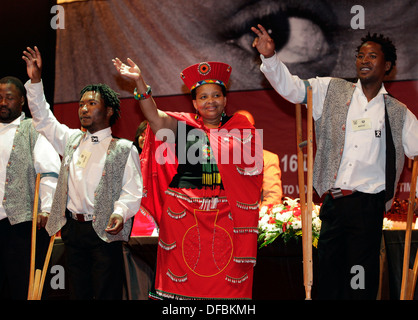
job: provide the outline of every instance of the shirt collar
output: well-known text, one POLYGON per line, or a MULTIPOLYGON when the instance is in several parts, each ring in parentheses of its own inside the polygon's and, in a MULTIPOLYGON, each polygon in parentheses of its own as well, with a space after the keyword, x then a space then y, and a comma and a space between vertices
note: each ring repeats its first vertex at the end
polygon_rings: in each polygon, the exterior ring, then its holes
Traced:
POLYGON ((109 127, 104 129, 103 129, 92 134, 91 133, 87 131, 85 135, 85 139, 94 142, 100 142, 106 138, 110 137, 112 133, 111 128, 109 127))
POLYGON ((11 126, 19 126, 22 120, 26 119, 24 118, 26 117, 24 112, 22 112, 20 116, 21 117, 18 117, 10 123, 0 123, 0 124, 2 127, 11 126))
MULTIPOLYGON (((383 83, 383 81, 380 89, 376 96, 381 95, 379 94, 385 95, 383 94, 388 94, 388 92, 387 92, 383 83)), ((356 84, 356 86, 364 95, 362 88, 361 82, 359 78, 356 84)))

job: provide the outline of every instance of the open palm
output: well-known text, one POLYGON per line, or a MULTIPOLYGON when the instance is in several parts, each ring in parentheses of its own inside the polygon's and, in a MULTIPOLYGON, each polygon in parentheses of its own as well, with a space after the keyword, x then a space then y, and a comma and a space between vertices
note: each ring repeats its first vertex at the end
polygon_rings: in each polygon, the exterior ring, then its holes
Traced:
POLYGON ((141 72, 138 66, 129 58, 128 57, 127 61, 129 65, 123 63, 119 58, 114 58, 116 59, 112 59, 114 65, 117 71, 122 75, 134 80, 138 80, 141 76, 141 72))
POLYGON ((33 83, 38 82, 41 80, 42 68, 42 60, 41 55, 39 50, 35 45, 34 49, 27 47, 27 51, 23 51, 23 57, 22 55, 23 60, 25 60, 27 67, 27 73, 29 77, 32 81, 33 83))

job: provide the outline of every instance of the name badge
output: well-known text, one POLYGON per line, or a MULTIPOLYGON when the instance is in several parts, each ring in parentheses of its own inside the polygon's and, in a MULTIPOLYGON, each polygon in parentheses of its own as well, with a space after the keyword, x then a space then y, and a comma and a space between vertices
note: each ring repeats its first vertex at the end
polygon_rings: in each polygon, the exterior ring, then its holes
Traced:
POLYGON ((371 129, 371 120, 368 118, 363 118, 365 119, 360 119, 352 120, 352 127, 353 131, 358 131, 367 130, 371 129))
POLYGON ((79 156, 79 157, 76 163, 76 166, 81 168, 85 168, 88 162, 91 155, 91 152, 84 150, 79 156))

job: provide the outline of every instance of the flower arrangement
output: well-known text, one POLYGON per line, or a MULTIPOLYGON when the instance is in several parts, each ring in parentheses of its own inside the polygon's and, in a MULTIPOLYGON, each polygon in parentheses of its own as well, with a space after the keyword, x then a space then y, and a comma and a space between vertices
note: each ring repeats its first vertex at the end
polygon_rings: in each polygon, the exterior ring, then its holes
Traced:
MULTIPOLYGON (((302 234, 301 207, 298 199, 293 199, 286 197, 282 204, 276 204, 264 206, 261 207, 259 213, 259 236, 258 240, 261 248, 271 243, 278 237, 282 237, 285 243, 289 241, 292 238, 298 239, 302 234)), ((312 219, 312 242, 314 247, 318 247, 317 246, 321 225, 321 221, 319 218, 319 214, 320 206, 313 204, 312 219)))
MULTIPOLYGON (((261 248, 271 243, 278 237, 282 237, 285 243, 289 241, 292 238, 298 239, 302 234, 301 207, 298 199, 293 199, 286 197, 282 204, 276 204, 264 206, 261 207, 259 213, 259 226, 258 224, 259 234, 258 240, 261 248)), ((320 205, 313 204, 312 211, 312 243, 314 247, 317 247, 321 226, 321 221, 319 217, 320 205)), ((383 230, 389 230, 393 228, 393 221, 385 216, 383 223, 383 230)))

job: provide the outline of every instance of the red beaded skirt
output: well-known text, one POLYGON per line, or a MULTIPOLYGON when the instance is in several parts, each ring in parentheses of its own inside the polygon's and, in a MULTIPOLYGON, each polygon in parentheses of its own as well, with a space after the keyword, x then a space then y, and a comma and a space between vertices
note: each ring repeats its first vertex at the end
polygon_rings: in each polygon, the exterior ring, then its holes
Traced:
MULTIPOLYGON (((254 260, 245 261, 241 259, 234 259, 234 250, 237 245, 246 246, 245 237, 237 241, 237 237, 234 233, 234 223, 229 204, 223 190, 216 190, 216 197, 208 197, 207 190, 195 189, 181 189, 169 188, 166 192, 166 199, 160 224, 158 253, 155 288, 158 296, 176 299, 251 299, 253 275, 254 260)), ((247 238, 251 241, 255 240, 257 235, 247 238)))

